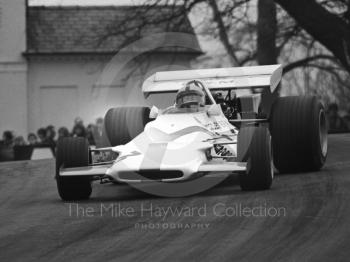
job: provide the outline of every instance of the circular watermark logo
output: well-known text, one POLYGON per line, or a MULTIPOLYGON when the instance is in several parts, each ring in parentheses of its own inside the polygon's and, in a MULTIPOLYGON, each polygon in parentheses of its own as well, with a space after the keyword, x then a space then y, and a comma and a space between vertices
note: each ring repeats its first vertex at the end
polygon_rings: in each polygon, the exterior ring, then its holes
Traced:
MULTIPOLYGON (((183 114, 184 120, 178 115, 176 121, 182 122, 180 130, 184 130, 196 126, 208 132, 184 132, 185 139, 175 147, 169 146, 173 141, 170 135, 159 130, 150 138, 144 133, 136 139, 131 142, 133 150, 143 156, 143 162, 151 163, 147 168, 153 172, 160 171, 160 165, 167 165, 167 170, 171 170, 173 162, 174 171, 181 171, 181 167, 199 166, 205 162, 205 153, 203 149, 198 146, 206 138, 213 138, 208 135, 209 130, 198 121, 195 125, 187 119, 192 114, 183 114), (172 158, 164 158, 164 154, 172 155, 172 158), (150 150, 150 147, 155 147, 150 150)), ((125 68, 132 62, 142 55, 151 53, 156 50, 171 50, 176 51, 187 50, 191 50, 195 52, 201 52, 196 36, 190 34, 169 32, 167 33, 153 34, 140 39, 122 48, 110 61, 104 69, 96 86, 112 86, 116 78, 121 78, 125 68)), ((126 165, 133 177, 139 176, 140 180, 147 181, 147 183, 130 183, 130 186, 150 194, 165 197, 178 197, 187 196, 199 193, 209 189, 217 185, 226 179, 227 175, 211 176, 210 177, 200 174, 194 179, 173 183, 169 183, 153 181, 149 183, 150 179, 142 177, 142 173, 138 172, 140 168, 140 164, 129 160, 126 165)), ((122 125, 119 129, 121 133, 125 132, 134 133, 135 121, 142 121, 139 115, 133 118, 131 114, 130 117, 124 116, 122 123, 114 123, 122 125)), ((191 69, 187 67, 182 63, 177 64, 175 58, 170 65, 165 65, 163 61, 159 66, 153 65, 145 71, 144 76, 149 72, 164 71, 164 68, 191 69)), ((130 88, 123 99, 126 106, 135 94, 142 95, 141 84, 143 83, 139 82, 130 88)), ((108 89, 102 88, 94 99, 96 104, 104 103, 110 96, 108 89)), ((166 122, 166 115, 162 120, 166 122)), ((200 73, 198 73, 198 78, 201 78, 200 73)), ((122 105, 114 105, 119 108, 122 105)), ((183 86, 179 85, 179 89, 183 86)), ((135 123, 139 125, 142 123, 135 123)), ((132 152, 125 152, 129 154, 132 152)))

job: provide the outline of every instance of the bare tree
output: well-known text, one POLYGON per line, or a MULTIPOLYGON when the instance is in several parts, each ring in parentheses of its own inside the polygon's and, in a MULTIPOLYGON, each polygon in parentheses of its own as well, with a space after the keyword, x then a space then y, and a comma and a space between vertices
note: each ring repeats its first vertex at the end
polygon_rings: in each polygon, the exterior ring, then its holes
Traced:
POLYGON ((350 1, 346 0, 258 0, 258 6, 254 0, 184 0, 180 1, 160 0, 145 0, 144 4, 134 8, 133 14, 125 19, 118 19, 109 29, 106 39, 100 39, 101 43, 111 36, 124 36, 123 46, 130 41, 139 37, 151 27, 155 25, 162 27, 165 31, 178 31, 184 24, 184 14, 192 14, 200 5, 203 18, 196 29, 201 36, 216 40, 223 48, 206 59, 215 61, 215 65, 222 66, 224 59, 232 66, 241 66, 249 64, 273 64, 279 62, 284 64, 284 72, 287 80, 286 88, 292 87, 298 91, 299 87, 304 87, 303 92, 317 93, 319 91, 321 97, 326 97, 324 85, 336 95, 348 96, 348 89, 350 66, 349 52, 350 43, 349 34, 350 13, 349 9, 350 1), (157 9, 160 4, 167 8, 157 9), (167 14, 159 15, 159 10, 167 14))
POLYGON ((277 21, 276 6, 274 0, 258 0, 258 23, 257 21, 258 34, 257 43, 258 63, 262 65, 277 64, 277 50, 276 45, 277 25, 277 21))
POLYGON ((304 30, 313 37, 313 39, 319 42, 327 48, 342 64, 350 72, 350 58, 349 54, 350 46, 349 10, 350 2, 346 0, 325 1, 307 0, 295 0, 291 1, 287 0, 274 0, 279 4, 290 14, 304 30))

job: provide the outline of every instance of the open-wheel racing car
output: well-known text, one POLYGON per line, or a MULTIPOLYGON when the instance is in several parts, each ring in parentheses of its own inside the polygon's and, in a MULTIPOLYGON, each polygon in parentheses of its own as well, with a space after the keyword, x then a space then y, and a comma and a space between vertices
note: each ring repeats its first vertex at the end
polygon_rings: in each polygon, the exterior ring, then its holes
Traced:
POLYGON ((282 78, 282 67, 278 65, 264 66, 161 72, 154 74, 145 81, 142 88, 145 96, 164 93, 177 93, 175 105, 162 110, 155 107, 151 109, 146 107, 125 107, 109 109, 105 117, 105 130, 111 146, 106 148, 91 148, 86 138, 65 138, 58 141, 56 157, 56 178, 59 195, 64 200, 77 200, 89 198, 92 192, 92 181, 120 183, 145 183, 155 181, 164 183, 183 182, 205 176, 211 173, 219 174, 223 173, 238 174, 240 185, 243 190, 265 190, 271 187, 276 169, 281 173, 319 170, 324 164, 327 154, 327 133, 325 113, 323 106, 315 97, 278 97, 276 90, 282 78), (240 89, 252 90, 248 94, 237 96, 240 89))

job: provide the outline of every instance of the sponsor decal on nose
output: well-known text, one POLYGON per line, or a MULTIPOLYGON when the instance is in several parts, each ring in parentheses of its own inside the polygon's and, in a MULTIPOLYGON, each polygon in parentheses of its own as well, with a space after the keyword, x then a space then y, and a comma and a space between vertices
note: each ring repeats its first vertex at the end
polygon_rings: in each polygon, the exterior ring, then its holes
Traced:
POLYGON ((145 154, 145 156, 141 164, 140 168, 141 170, 154 169, 160 169, 160 168, 168 143, 152 143, 154 144, 150 144, 145 154))

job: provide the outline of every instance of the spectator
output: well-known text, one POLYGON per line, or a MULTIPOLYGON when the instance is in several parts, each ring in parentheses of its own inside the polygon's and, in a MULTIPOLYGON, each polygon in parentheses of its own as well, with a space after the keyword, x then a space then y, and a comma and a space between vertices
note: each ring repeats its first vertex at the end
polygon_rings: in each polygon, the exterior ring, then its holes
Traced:
POLYGON ((4 131, 3 134, 2 138, 3 140, 3 145, 8 146, 12 146, 14 141, 14 136, 12 132, 10 131, 4 131))
POLYGON ((347 128, 347 131, 350 131, 350 106, 348 106, 347 111, 344 117, 343 118, 347 128))
POLYGON ((52 147, 55 147, 56 145, 55 139, 56 133, 54 126, 50 125, 46 128, 46 144, 47 144, 52 147))
POLYGON ((97 120, 96 118, 96 123, 97 131, 100 136, 102 136, 103 131, 104 127, 104 119, 102 118, 98 118, 97 120))
POLYGON ((28 141, 29 145, 35 146, 38 142, 37 140, 37 136, 33 133, 30 133, 28 136, 28 141))
POLYGON ((74 126, 72 132, 72 136, 75 137, 86 137, 86 132, 82 118, 78 117, 76 117, 74 121, 74 126))
POLYGON ((70 135, 68 129, 66 127, 62 127, 58 129, 58 138, 60 138, 69 137, 70 135))
POLYGON ((344 120, 344 119, 339 116, 339 112, 338 105, 335 103, 333 103, 328 106, 327 118, 328 117, 329 132, 340 132, 345 131, 347 130, 347 126, 344 120))
POLYGON ((14 142, 14 137, 12 132, 10 131, 4 131, 3 134, 2 138, 3 140, 0 147, 0 161, 13 161, 14 159, 14 152, 13 148, 14 142))
POLYGON ((347 131, 350 131, 350 114, 346 114, 348 115, 344 116, 344 120, 347 127, 347 131))
POLYGON ((25 146, 26 144, 25 140, 23 136, 19 136, 15 138, 14 141, 14 146, 25 146))
POLYGON ((48 125, 46 129, 47 131, 47 135, 46 133, 47 138, 53 139, 53 141, 56 135, 55 127, 53 125, 49 125, 49 127, 48 125))
POLYGON ((83 121, 80 117, 76 117, 74 121, 74 126, 79 125, 85 126, 84 125, 83 121))
POLYGON ((48 144, 47 143, 46 138, 47 140, 46 133, 46 129, 44 128, 40 128, 37 132, 37 134, 39 138, 39 144, 44 145, 48 144))
POLYGON ((85 128, 81 123, 80 125, 79 123, 75 125, 73 129, 72 135, 75 137, 86 137, 86 132, 85 128))
POLYGON ((96 124, 93 133, 94 140, 97 148, 106 147, 110 146, 109 140, 108 139, 104 131, 104 120, 103 118, 99 118, 96 120, 96 124))
POLYGON ((93 134, 95 126, 93 124, 89 124, 87 127, 86 132, 87 130, 86 135, 86 136, 88 140, 90 145, 96 145, 94 139, 94 134, 93 134))

